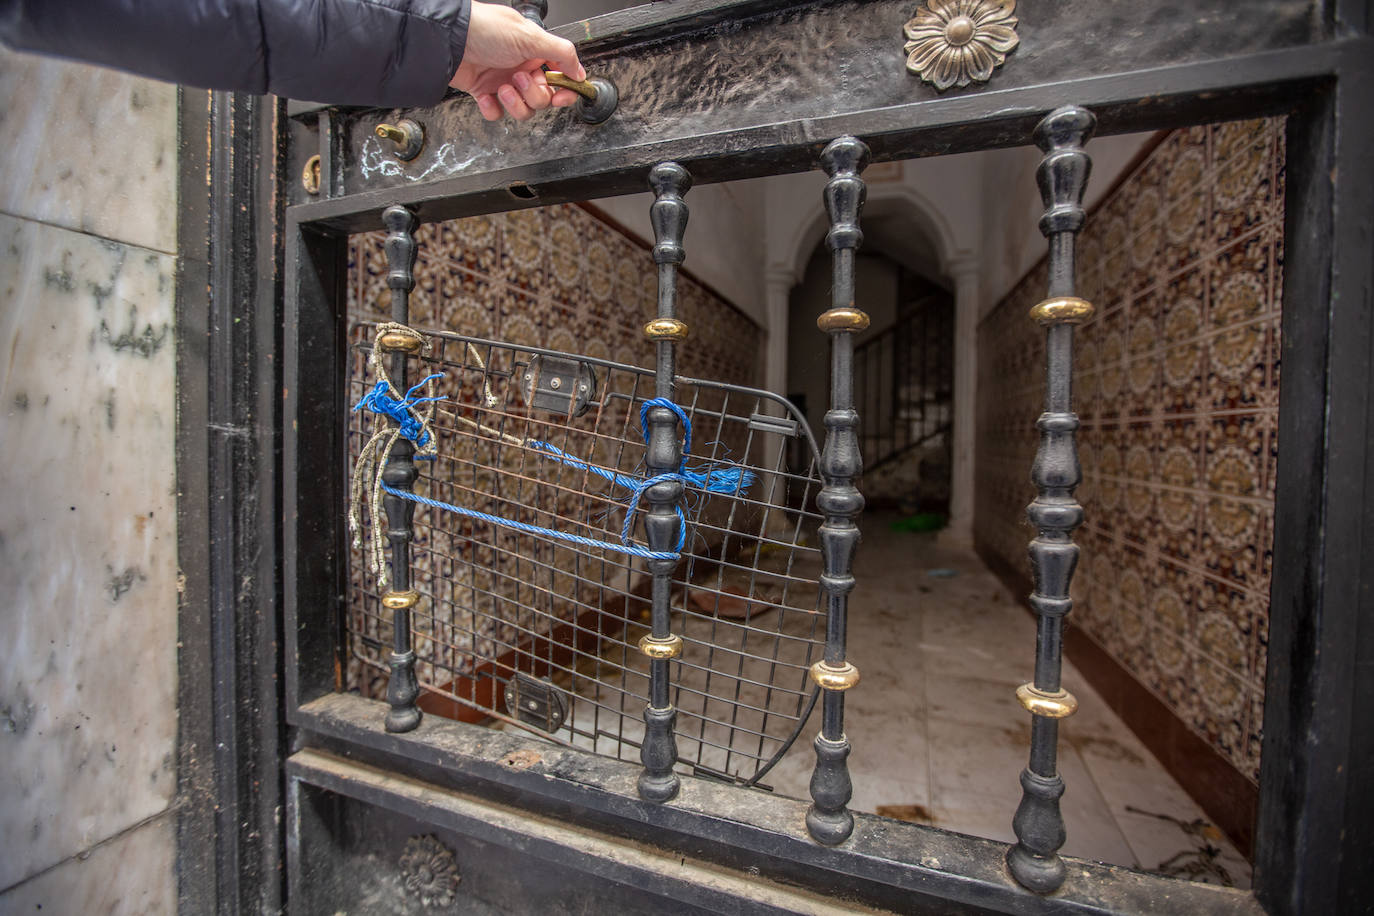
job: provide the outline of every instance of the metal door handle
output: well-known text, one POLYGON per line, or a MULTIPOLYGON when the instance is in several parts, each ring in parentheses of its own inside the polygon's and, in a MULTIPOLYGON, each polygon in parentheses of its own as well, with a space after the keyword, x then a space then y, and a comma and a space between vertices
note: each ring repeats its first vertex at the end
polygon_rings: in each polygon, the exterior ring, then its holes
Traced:
POLYGON ((603 122, 614 112, 618 104, 618 90, 610 80, 599 77, 592 77, 580 81, 571 79, 562 72, 546 69, 543 74, 550 85, 571 90, 580 96, 577 106, 578 115, 586 123, 594 124, 603 122))

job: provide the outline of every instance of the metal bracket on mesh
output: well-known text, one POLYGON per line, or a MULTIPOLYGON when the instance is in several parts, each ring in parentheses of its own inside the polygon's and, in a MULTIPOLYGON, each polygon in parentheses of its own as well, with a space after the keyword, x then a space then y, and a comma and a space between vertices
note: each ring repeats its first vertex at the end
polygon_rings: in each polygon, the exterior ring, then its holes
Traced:
POLYGON ((550 356, 538 356, 532 360, 524 374, 528 402, 532 408, 548 411, 562 416, 575 418, 584 415, 597 395, 597 377, 591 365, 583 361, 550 356))
POLYGON ((761 432, 777 434, 787 437, 797 437, 801 435, 802 431, 799 423, 793 419, 754 413, 749 417, 748 424, 749 429, 761 432))
POLYGON ((567 695, 550 681, 537 679, 523 673, 517 673, 513 679, 506 684, 504 691, 504 701, 508 713, 526 724, 534 726, 550 733, 556 732, 562 728, 568 714, 569 704, 567 695))

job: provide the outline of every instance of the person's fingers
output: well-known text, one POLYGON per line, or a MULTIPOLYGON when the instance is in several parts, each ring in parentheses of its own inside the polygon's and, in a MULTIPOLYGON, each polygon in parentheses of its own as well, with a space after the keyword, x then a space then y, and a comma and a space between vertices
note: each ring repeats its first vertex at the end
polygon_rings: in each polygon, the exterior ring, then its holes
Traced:
POLYGON ((575 104, 580 97, 577 93, 566 89, 558 89, 553 94, 551 100, 551 105, 558 108, 569 107, 575 104))
POLYGON ((580 62, 574 44, 567 40, 543 31, 538 48, 532 49, 531 57, 542 58, 548 61, 551 68, 562 72, 573 79, 582 80, 586 78, 586 72, 580 62))
POLYGON ((480 112, 483 118, 488 121, 496 121, 501 119, 503 115, 502 108, 495 96, 489 93, 485 93, 476 96, 476 101, 480 112))
POLYGON ((528 120, 533 115, 533 111, 527 106, 513 85, 507 84, 500 87, 497 92, 497 97, 507 114, 518 121, 528 120))
POLYGON ((536 71, 534 75, 521 71, 516 71, 512 76, 512 81, 519 92, 523 100, 531 110, 541 110, 550 106, 551 92, 542 72, 536 71))

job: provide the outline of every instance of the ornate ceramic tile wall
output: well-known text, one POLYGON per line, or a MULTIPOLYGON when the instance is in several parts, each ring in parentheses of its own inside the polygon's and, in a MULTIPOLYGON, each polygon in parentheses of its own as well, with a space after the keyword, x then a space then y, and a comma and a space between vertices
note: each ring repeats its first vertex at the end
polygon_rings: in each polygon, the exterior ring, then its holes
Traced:
MULTIPOLYGON (((656 270, 647 249, 580 206, 560 205, 421 226, 418 232, 417 290, 411 301, 414 324, 523 345, 535 345, 647 367, 653 366, 653 348, 641 333, 644 323, 656 316, 656 270)), ((757 384, 761 379, 760 350, 762 332, 749 318, 687 275, 680 278, 678 312, 691 329, 690 341, 678 350, 679 374, 744 384, 757 384)), ((385 283, 384 232, 356 236, 350 250, 349 317, 386 321, 391 301, 385 283)))
MULTIPOLYGON (((1283 120, 1220 123, 1171 133, 1091 215, 1080 241, 1080 293, 1098 305, 1097 317, 1078 335, 1075 402, 1083 422, 1080 436, 1084 481, 1079 493, 1087 512, 1072 620, 1252 781, 1258 777, 1269 599, 1279 379, 1284 150, 1283 120)), ((1033 424, 1042 407, 1043 337, 1025 315, 1045 292, 1043 261, 995 309, 979 328, 978 438, 976 535, 980 546, 1024 570, 1030 530, 1023 511, 1033 492, 1026 479, 1038 438, 1033 424)))
MULTIPOLYGON (((646 367, 654 365, 654 350, 641 329, 656 314, 657 270, 647 249, 580 206, 560 205, 423 226, 418 232, 417 286, 411 301, 412 325, 527 346, 539 346, 646 367)), ((593 583, 625 579, 621 561, 607 562, 605 571, 592 570, 591 560, 563 547, 544 547, 513 535, 506 551, 475 564, 454 562, 463 533, 426 528, 417 533, 415 573, 429 595, 451 598, 451 608, 472 603, 471 594, 495 595, 512 607, 539 603, 548 613, 534 616, 510 611, 510 621, 497 628, 489 618, 464 630, 451 619, 417 617, 415 634, 421 682, 443 686, 454 672, 470 674, 474 651, 483 658, 493 658, 494 646, 512 643, 511 627, 543 634, 557 621, 574 619, 580 607, 597 607, 608 599, 593 583), (580 570, 580 576, 555 575, 541 603, 526 595, 518 562, 535 550, 546 570, 580 570)), ((730 304, 688 276, 679 277, 679 315, 691 328, 691 338, 677 351, 680 375, 751 385, 761 382, 761 329, 730 304)), ((378 612, 372 578, 363 576, 362 553, 355 550, 348 626, 352 644, 345 686, 379 698, 385 694, 384 646, 391 640, 389 617, 378 612)), ((390 305, 382 231, 354 237, 350 246, 349 321, 388 320, 390 305)), ((462 400, 476 396, 445 379, 438 393, 462 400)), ((577 515, 575 492, 559 496, 559 514, 577 515)), ((367 371, 361 356, 353 361, 354 386, 359 392, 367 371)), ((361 445, 361 421, 355 415, 352 450, 361 445)), ((349 339, 360 342, 368 337, 367 328, 357 328, 349 339)))

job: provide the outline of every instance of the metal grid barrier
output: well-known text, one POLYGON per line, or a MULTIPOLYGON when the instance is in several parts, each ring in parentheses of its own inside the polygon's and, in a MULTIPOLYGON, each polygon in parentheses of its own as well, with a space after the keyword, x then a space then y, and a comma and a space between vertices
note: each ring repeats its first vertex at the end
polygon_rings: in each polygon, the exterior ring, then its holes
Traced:
MULTIPOLYGON (((825 648, 825 613, 820 601, 816 444, 803 418, 784 400, 765 391, 678 377, 677 399, 693 425, 689 465, 739 465, 756 475, 748 490, 732 494, 690 492, 684 506, 688 535, 673 580, 673 629, 685 642, 672 670, 679 769, 753 785, 795 741, 817 700, 807 672, 825 648)), ((648 630, 650 578, 638 558, 510 530, 426 506, 415 507, 411 584, 421 597, 412 617, 421 710, 461 720, 520 727, 565 744, 637 761, 648 694, 648 661, 636 644, 648 630)), ((416 492, 435 500, 546 528, 619 544, 630 492, 585 467, 560 461, 542 442, 579 461, 622 475, 643 476, 645 451, 639 408, 655 392, 653 371, 612 362, 438 332, 425 332, 431 348, 414 369, 413 380, 438 372, 437 460, 420 462, 416 492), (583 412, 573 391, 561 412, 534 403, 541 373, 576 365, 588 389, 583 412)), ((392 624, 360 549, 352 550, 345 624, 348 661, 344 687, 378 698, 385 695, 392 624)), ((351 327, 350 404, 372 385, 366 362, 376 324, 361 321, 351 327)), ((349 468, 355 462, 371 420, 356 411, 347 418, 349 468)))

